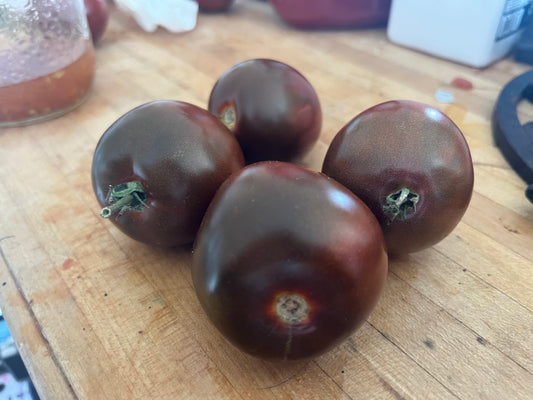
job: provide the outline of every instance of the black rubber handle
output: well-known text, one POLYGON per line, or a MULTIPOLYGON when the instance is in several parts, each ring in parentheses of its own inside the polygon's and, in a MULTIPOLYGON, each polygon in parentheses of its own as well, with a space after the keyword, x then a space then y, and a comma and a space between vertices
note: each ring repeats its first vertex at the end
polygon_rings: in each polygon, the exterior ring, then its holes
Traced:
POLYGON ((529 122, 524 125, 520 123, 517 113, 517 107, 520 102, 525 99, 533 103, 533 70, 521 75, 510 81, 504 88, 500 94, 497 101, 493 116, 493 132, 495 139, 497 145, 506 159, 515 170, 530 186, 526 192, 527 197, 533 202, 533 122, 529 122))
POLYGON ((529 22, 517 43, 515 45, 514 52, 514 56, 516 61, 533 65, 533 18, 529 17, 529 22))

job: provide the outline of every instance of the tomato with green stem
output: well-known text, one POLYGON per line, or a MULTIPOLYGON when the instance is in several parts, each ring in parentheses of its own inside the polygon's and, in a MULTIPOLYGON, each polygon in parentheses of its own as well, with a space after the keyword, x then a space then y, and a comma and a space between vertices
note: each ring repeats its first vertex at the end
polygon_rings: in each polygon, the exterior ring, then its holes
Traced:
POLYGON ((473 189, 474 173, 469 147, 461 131, 448 116, 428 105, 408 100, 397 100, 379 104, 362 112, 343 127, 334 138, 327 151, 321 171, 344 185, 365 202, 375 214, 383 229, 389 253, 404 254, 418 251, 436 244, 450 233, 462 218, 469 204, 473 189))
POLYGON ((160 246, 176 246, 192 243, 205 211, 219 186, 228 176, 244 166, 243 154, 235 138, 219 120, 206 110, 185 102, 161 100, 148 103, 132 109, 117 120, 104 132, 95 149, 92 165, 92 178, 93 188, 101 207, 101 215, 111 221, 123 232, 134 239, 148 244, 160 246))

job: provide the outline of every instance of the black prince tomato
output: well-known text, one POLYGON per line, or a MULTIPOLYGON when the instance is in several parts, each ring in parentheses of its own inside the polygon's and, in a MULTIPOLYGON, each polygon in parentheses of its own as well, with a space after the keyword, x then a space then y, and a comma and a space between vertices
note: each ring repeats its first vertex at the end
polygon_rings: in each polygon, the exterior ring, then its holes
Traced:
POLYGON ((218 116, 235 135, 241 146, 247 163, 267 160, 294 161, 302 157, 309 152, 317 140, 322 126, 322 112, 316 92, 307 79, 293 67, 278 61, 266 59, 251 59, 238 64, 226 71, 217 81, 210 94, 208 108, 212 113, 218 116))
POLYGON ((229 341, 242 350, 260 358, 272 360, 293 360, 313 357, 329 349, 352 333, 366 319, 377 302, 385 281, 388 262, 382 233, 377 221, 366 205, 343 186, 321 174, 290 163, 271 161, 253 164, 232 175, 220 188, 208 209, 194 245, 192 274, 194 286, 201 304, 212 322, 229 341))
POLYGON ((193 241, 204 214, 219 185, 231 174, 244 166, 242 151, 234 137, 221 122, 206 110, 184 102, 161 100, 142 105, 128 112, 111 125, 103 134, 95 149, 92 166, 92 180, 94 192, 102 208, 102 216, 107 217, 124 233, 139 241, 158 246, 180 246, 193 241))
POLYGON ((405 100, 384 102, 361 113, 341 129, 331 143, 324 160, 322 171, 348 188, 365 202, 377 217, 383 229, 389 253, 404 254, 424 249, 440 241, 452 231, 465 213, 472 195, 474 174, 470 152, 466 141, 460 130, 447 116, 434 108, 424 104, 405 100))

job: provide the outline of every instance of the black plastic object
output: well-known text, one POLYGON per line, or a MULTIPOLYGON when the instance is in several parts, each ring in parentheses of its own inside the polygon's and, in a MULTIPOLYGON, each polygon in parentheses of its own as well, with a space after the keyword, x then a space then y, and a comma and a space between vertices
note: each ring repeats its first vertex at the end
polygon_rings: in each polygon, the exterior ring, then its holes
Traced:
POLYGON ((526 190, 526 196, 533 204, 533 184, 531 184, 526 190))
POLYGON ((533 65, 533 18, 530 17, 528 24, 514 48, 514 57, 516 61, 533 65))
POLYGON ((498 98, 494 112, 493 119, 493 132, 495 139, 497 145, 508 162, 529 186, 526 192, 528 199, 533 202, 533 121, 527 123, 523 125, 519 121, 517 113, 517 107, 520 102, 525 99, 533 103, 533 70, 521 75, 510 81, 503 89, 498 98))

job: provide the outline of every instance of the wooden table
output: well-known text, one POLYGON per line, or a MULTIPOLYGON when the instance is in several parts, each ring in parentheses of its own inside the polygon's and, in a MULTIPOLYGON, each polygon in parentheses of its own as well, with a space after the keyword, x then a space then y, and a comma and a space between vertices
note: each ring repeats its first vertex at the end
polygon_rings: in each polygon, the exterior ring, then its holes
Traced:
MULTIPOLYGON (((525 185, 494 146, 490 118, 498 93, 509 80, 532 67, 506 59, 482 71, 441 60, 390 44, 383 29, 324 32, 295 31, 282 23, 265 2, 238 0, 229 14, 200 15, 197 28, 188 34, 172 34, 160 29, 152 34, 142 31, 133 20, 114 10, 108 30, 97 49, 97 75, 88 102, 64 117, 36 125, 0 131, 0 306, 42 399, 254 399, 533 399, 533 207, 524 196, 525 185), (475 191, 468 211, 453 233, 434 247, 391 262, 386 288, 378 305, 366 323, 350 339, 316 360, 291 364, 271 364, 246 356, 227 343, 205 317, 194 294, 189 269, 189 252, 158 250, 130 240, 99 215, 99 208, 91 188, 90 173, 93 152, 100 135, 119 116, 139 104, 158 99, 178 99, 206 107, 210 89, 222 72, 236 63, 256 56, 283 60, 301 71, 313 83, 323 105, 324 119, 321 141, 303 163, 317 171, 332 136, 350 119, 363 110, 384 100, 406 98, 428 103, 447 113, 462 129, 470 146, 475 166, 475 191), (472 81, 474 89, 466 92, 449 84, 458 76, 472 81), (434 96, 438 89, 454 93, 454 103, 439 103, 434 96)), ((532 108, 520 106, 523 116, 533 115, 532 108)))

